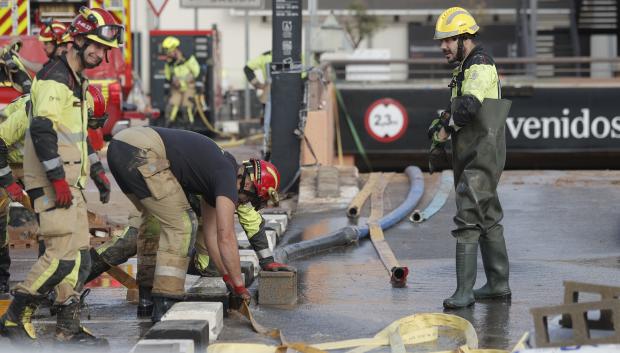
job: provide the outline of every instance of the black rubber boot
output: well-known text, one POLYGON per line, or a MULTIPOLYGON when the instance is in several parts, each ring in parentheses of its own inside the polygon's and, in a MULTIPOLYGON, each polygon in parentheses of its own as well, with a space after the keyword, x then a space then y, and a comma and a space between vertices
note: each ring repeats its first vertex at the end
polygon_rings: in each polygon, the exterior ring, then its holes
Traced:
POLYGON ((106 263, 98 252, 94 248, 90 248, 91 267, 90 272, 85 282, 88 283, 100 276, 103 273, 110 269, 112 267, 107 263, 106 263))
POLYGON ((153 306, 154 308, 153 300, 151 292, 152 292, 152 287, 143 286, 139 286, 139 300, 137 310, 137 316, 140 318, 151 317, 153 312, 153 306))
POLYGON ((101 348, 108 346, 108 341, 103 338, 96 338, 91 332, 81 325, 81 309, 84 304, 84 299, 90 290, 86 290, 79 300, 71 298, 67 304, 58 305, 57 315, 56 336, 56 341, 59 343, 65 343, 76 344, 101 348))
POLYGON ((153 312, 151 318, 151 322, 155 323, 159 322, 165 313, 176 303, 182 300, 178 299, 167 297, 153 295, 153 312))
POLYGON ((41 297, 31 295, 23 293, 16 292, 12 294, 14 297, 5 314, 0 319, 0 332, 2 336, 10 338, 11 342, 23 344, 32 343, 36 340, 35 330, 31 320, 38 306, 41 297))
POLYGON ((9 270, 11 263, 9 252, 9 246, 7 245, 0 248, 0 293, 4 294, 9 292, 9 281, 10 275, 9 270))
POLYGON ((457 241, 456 248, 456 263, 457 289, 451 297, 444 300, 443 306, 448 309, 452 309, 466 307, 474 304, 475 300, 473 290, 476 278, 477 264, 477 251, 478 243, 461 243, 457 241))
POLYGON ((487 280, 486 284, 482 287, 474 291, 474 295, 476 299, 507 299, 511 297, 511 291, 509 285, 509 264, 505 242, 503 235, 499 234, 490 239, 481 238, 480 243, 480 248, 485 272, 487 280))

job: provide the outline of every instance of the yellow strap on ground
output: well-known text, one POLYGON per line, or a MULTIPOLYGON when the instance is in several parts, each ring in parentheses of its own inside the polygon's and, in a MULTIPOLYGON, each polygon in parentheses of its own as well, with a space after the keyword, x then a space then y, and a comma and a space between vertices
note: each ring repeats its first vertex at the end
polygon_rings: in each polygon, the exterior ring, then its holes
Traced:
POLYGON ((355 212, 357 218, 364 204, 371 193, 374 189, 376 183, 379 179, 382 173, 371 173, 367 181, 360 192, 354 197, 347 208, 347 215, 351 216, 351 212, 355 212), (354 209, 354 211, 351 210, 354 209))
POLYGON ((253 317, 247 303, 244 302, 241 307, 239 311, 240 314, 247 318, 250 322, 254 331, 260 334, 276 339, 280 339, 281 342, 284 342, 284 340, 279 329, 266 328, 259 324, 253 317))
MULTIPOLYGON (((432 353, 452 353, 456 352, 471 353, 508 353, 504 350, 486 349, 478 349, 478 340, 475 330, 469 321, 454 315, 439 313, 429 313, 427 314, 416 314, 402 318, 392 323, 378 333, 372 338, 368 338, 339 341, 316 344, 294 343, 275 346, 259 344, 220 343, 209 345, 207 352, 212 353, 252 352, 263 353, 274 353, 285 352, 288 348, 304 353, 320 353, 331 350, 338 350, 357 347, 346 353, 361 353, 368 352, 382 346, 391 346, 393 352, 402 352, 405 345, 422 343, 438 340, 438 327, 447 327, 458 331, 465 340, 466 344, 455 349, 432 353)), ((249 312, 249 308, 245 307, 241 309, 249 312)))
POLYGON ((370 238, 377 252, 389 275, 391 275, 391 269, 394 267, 401 267, 389 245, 385 240, 383 231, 377 222, 383 217, 384 207, 383 197, 385 189, 387 186, 394 173, 375 173, 380 175, 380 180, 376 183, 371 195, 371 212, 368 223, 369 227, 370 238))
MULTIPOLYGON (((312 347, 324 350, 331 350, 353 348, 363 346, 370 346, 377 347, 390 345, 389 337, 377 337, 373 338, 368 338, 339 341, 330 342, 312 345, 312 347)), ((411 333, 404 337, 401 335, 402 344, 409 345, 418 344, 437 340, 438 336, 438 329, 433 327, 431 328, 423 328, 411 333)))
POLYGON ((526 349, 530 348, 529 347, 527 343, 529 338, 529 333, 527 332, 525 332, 521 337, 515 346, 512 348, 511 353, 526 349))

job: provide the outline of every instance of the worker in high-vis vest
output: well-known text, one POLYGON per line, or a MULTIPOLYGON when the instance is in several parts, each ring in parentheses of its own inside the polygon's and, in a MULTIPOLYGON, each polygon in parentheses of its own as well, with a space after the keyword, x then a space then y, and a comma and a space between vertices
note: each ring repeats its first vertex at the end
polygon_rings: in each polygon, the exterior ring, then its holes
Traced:
MULTIPOLYGON (((91 272, 86 282, 90 282, 114 266, 124 263, 134 256, 138 257, 138 264, 136 280, 139 288, 139 298, 137 310, 137 317, 151 317, 153 310, 152 291, 156 259, 161 228, 158 220, 151 215, 144 220, 144 227, 140 213, 131 213, 128 218, 128 225, 122 234, 111 239, 96 249, 91 248, 91 257, 92 261, 91 272)), ((246 203, 236 205, 236 213, 240 223, 249 241, 259 260, 259 264, 262 271, 289 271, 296 272, 295 268, 275 261, 266 235, 265 222, 258 209, 264 206, 264 202, 256 207, 246 203)), ((205 277, 220 276, 215 266, 214 261, 210 261, 202 228, 199 223, 197 235, 195 250, 188 269, 188 274, 200 275, 205 277)), ((268 179, 263 178, 260 182, 276 189, 279 178, 268 179)), ((199 197, 198 204, 196 212, 200 214, 199 197)))
MULTIPOLYGON (((239 168, 234 157, 220 148, 214 141, 203 135, 188 131, 154 127, 137 127, 124 130, 115 135, 109 145, 107 158, 110 169, 120 188, 141 213, 141 222, 133 223, 134 233, 138 232, 138 227, 149 228, 149 218, 154 217, 159 225, 159 237, 155 266, 152 270, 152 321, 157 322, 173 304, 185 298, 184 285, 197 230, 197 218, 185 195, 202 195, 201 208, 204 238, 199 241, 211 250, 211 257, 224 279, 231 287, 233 294, 249 301, 250 295, 242 282, 237 242, 233 224, 235 211, 238 205, 250 202, 257 207, 276 195, 279 179, 277 169, 270 163, 263 161, 249 161, 239 168)), ((108 249, 104 248, 100 255, 110 262, 108 249)), ((137 243, 138 253, 144 244, 137 243)), ((112 251, 123 251, 112 246, 112 251)), ((149 285, 140 279, 140 285, 149 285)))
POLYGON ((457 288, 453 295, 442 302, 445 308, 459 308, 471 305, 477 300, 510 298, 511 292, 508 281, 509 265, 502 225, 503 211, 498 197, 497 188, 506 158, 505 123, 510 107, 510 101, 501 99, 501 86, 493 58, 475 40, 479 27, 471 14, 463 8, 455 7, 443 11, 437 21, 434 39, 439 41, 447 62, 458 65, 453 72, 451 87, 451 108, 432 121, 428 134, 432 141, 429 162, 429 170, 436 170, 435 163, 445 155, 445 146, 450 137, 452 141, 452 155, 457 212, 454 220, 457 228, 451 232, 456 239, 456 264, 457 288), (477 251, 479 243, 487 282, 482 288, 474 290, 477 268, 477 251))
POLYGON ((88 112, 86 97, 88 82, 82 75, 84 69, 97 67, 105 58, 108 50, 119 47, 123 37, 123 27, 116 23, 113 16, 105 10, 82 7, 68 30, 72 38, 72 44, 65 55, 55 58, 38 72, 33 82, 31 93, 32 106, 30 127, 26 134, 24 152, 24 183, 39 221, 39 233, 45 242, 45 252, 36 262, 23 281, 13 289, 13 300, 6 312, 0 319, 0 333, 15 341, 34 342, 36 337, 31 318, 39 303, 54 289, 56 295, 54 305, 57 309, 56 340, 60 342, 71 342, 100 345, 108 342, 95 337, 80 324, 80 314, 87 291, 82 294, 83 285, 90 268, 88 219, 83 192, 90 171, 87 142, 88 112))
POLYGON ((194 124, 194 111, 195 107, 193 99, 196 97, 196 81, 200 73, 200 65, 193 54, 187 59, 179 48, 181 43, 179 39, 172 36, 167 36, 162 43, 162 48, 166 54, 167 60, 164 69, 165 79, 170 86, 166 112, 167 110, 167 125, 170 126, 175 122, 180 111, 185 114, 189 124, 194 124))
MULTIPOLYGON (((1 113, 4 118, 0 124, 0 188, 0 237, 0 293, 6 293, 9 289, 8 283, 10 275, 9 270, 11 262, 9 251, 9 242, 7 228, 10 202, 29 202, 24 198, 23 183, 23 150, 26 131, 30 124, 28 117, 28 112, 31 106, 30 95, 23 95, 12 102, 3 109, 1 113)), ((109 200, 111 186, 96 152, 89 146, 89 159, 91 163, 91 170, 90 175, 100 193, 100 200, 105 203, 109 200)), ((89 126, 100 125, 105 115, 105 100, 98 88, 89 85, 87 96, 89 111, 89 126)))

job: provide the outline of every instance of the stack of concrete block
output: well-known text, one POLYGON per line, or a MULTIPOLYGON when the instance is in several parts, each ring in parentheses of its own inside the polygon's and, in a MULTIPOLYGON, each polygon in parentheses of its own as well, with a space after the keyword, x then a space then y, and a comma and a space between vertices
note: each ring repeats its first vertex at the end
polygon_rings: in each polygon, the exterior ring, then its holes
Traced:
POLYGON ((304 212, 320 212, 343 208, 347 206, 359 191, 358 178, 359 176, 357 168, 350 166, 315 166, 311 167, 303 167, 301 172, 299 192, 298 207, 304 212))

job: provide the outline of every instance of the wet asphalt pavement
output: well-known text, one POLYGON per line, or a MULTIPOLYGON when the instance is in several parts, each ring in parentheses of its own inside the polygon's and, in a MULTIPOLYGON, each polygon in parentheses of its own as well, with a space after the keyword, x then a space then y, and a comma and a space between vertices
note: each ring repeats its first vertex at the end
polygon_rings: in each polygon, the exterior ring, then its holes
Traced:
MULTIPOLYGON (((511 269, 510 283, 513 294, 511 302, 479 302, 469 308, 450 312, 468 319, 476 329, 481 348, 511 349, 525 331, 534 330, 529 308, 561 304, 563 299, 563 280, 569 280, 620 286, 620 219, 616 205, 620 197, 620 172, 597 171, 571 172, 541 171, 510 171, 503 175, 499 191, 505 214, 504 224, 511 269)), ((442 300, 452 294, 455 287, 454 253, 455 241, 450 234, 455 207, 453 192, 439 214, 420 224, 413 224, 406 220, 384 233, 400 264, 410 267, 410 273, 407 288, 395 289, 390 286, 388 275, 369 240, 363 240, 357 244, 292 262, 299 270, 299 297, 297 305, 290 307, 253 306, 255 318, 264 326, 280 328, 288 341, 315 343, 347 339, 371 337, 395 320, 412 314, 443 312, 442 300)), ((113 352, 127 352, 150 325, 149 321, 135 319, 135 306, 126 302, 124 288, 93 288, 88 300, 92 320, 83 321, 95 334, 108 339, 113 352)), ((296 213, 284 237, 287 243, 319 236, 349 224, 344 210, 317 213, 296 213)), ((246 321, 235 315, 230 315, 217 342, 260 342, 275 345, 279 342, 253 333, 246 321)), ((393 178, 386 191, 385 204, 386 212, 401 204, 408 189, 407 177, 401 174, 393 178)), ((31 249, 13 252, 12 280, 22 280, 36 255, 31 249)), ((112 204, 100 209, 119 221, 127 214, 127 202, 117 189, 112 204)), ((36 323, 44 341, 50 338, 54 322, 43 308, 36 323)), ((423 208, 430 200, 439 181, 439 175, 425 175, 426 191, 418 208, 423 208)), ((417 348, 425 351, 454 348, 458 340, 444 340, 417 348)), ((477 286, 483 285, 485 278, 479 261, 477 286)), ((96 201, 96 192, 92 184, 88 191, 88 198, 96 201)), ((362 211, 361 223, 370 212, 367 204, 362 211)))

